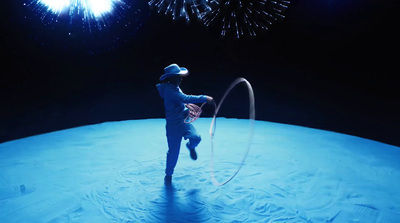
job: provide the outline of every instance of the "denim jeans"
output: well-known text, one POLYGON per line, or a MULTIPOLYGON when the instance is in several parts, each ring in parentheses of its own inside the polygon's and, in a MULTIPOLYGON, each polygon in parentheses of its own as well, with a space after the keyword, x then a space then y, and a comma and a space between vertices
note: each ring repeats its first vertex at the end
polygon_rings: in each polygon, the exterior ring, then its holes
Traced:
POLYGON ((197 147, 201 140, 201 136, 197 132, 193 125, 189 123, 190 124, 184 123, 183 121, 179 123, 167 123, 166 127, 168 146, 169 148, 167 153, 166 168, 165 172, 169 177, 173 174, 175 166, 176 166, 179 155, 181 145, 182 137, 186 140, 188 139, 187 147, 190 149, 193 149, 197 147))

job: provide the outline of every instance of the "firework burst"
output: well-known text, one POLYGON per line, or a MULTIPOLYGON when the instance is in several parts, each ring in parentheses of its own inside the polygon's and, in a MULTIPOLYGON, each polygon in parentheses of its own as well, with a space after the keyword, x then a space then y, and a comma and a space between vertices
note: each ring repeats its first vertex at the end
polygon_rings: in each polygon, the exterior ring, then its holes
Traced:
POLYGON ((80 21, 83 27, 88 28, 91 33, 93 27, 100 30, 109 25, 109 18, 116 14, 120 14, 128 6, 123 0, 33 0, 23 5, 32 7, 45 25, 47 25, 60 22, 67 19, 71 24, 76 21, 80 21))
POLYGON ((148 4, 151 7, 156 9, 158 13, 167 15, 172 17, 173 20, 181 19, 185 19, 188 24, 192 18, 195 18, 201 20, 203 16, 206 12, 210 10, 208 3, 209 0, 150 0, 148 4))
POLYGON ((208 6, 211 10, 207 13, 203 14, 202 19, 203 23, 208 27, 215 27, 220 31, 220 35, 223 37, 230 35, 234 35, 237 39, 246 36, 256 36, 256 33, 263 30, 267 30, 275 23, 284 19, 285 18, 284 14, 290 3, 289 1, 281 0, 210 0, 208 6))
POLYGON ((29 24, 27 28, 29 34, 29 38, 40 43, 42 46, 72 49, 87 50, 89 53, 115 49, 126 42, 133 37, 142 25, 148 14, 147 8, 148 8, 147 2, 142 3, 138 2, 129 2, 126 0, 28 0, 23 4, 25 9, 24 13, 23 22, 29 24))

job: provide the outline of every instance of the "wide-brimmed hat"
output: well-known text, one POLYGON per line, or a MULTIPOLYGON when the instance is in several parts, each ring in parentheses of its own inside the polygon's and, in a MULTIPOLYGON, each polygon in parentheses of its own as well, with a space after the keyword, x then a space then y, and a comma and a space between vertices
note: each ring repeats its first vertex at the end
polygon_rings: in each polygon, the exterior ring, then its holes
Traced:
POLYGON ((160 77, 160 81, 162 81, 169 77, 178 75, 182 76, 186 76, 190 73, 189 72, 186 68, 182 67, 180 67, 176 64, 172 64, 164 68, 164 74, 160 77))

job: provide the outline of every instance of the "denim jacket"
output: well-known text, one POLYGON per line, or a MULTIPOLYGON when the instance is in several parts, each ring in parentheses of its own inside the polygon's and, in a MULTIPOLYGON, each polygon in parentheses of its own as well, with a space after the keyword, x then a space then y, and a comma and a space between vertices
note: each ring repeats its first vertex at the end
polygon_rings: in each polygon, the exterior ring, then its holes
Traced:
POLYGON ((185 104, 190 103, 203 103, 207 101, 207 97, 204 95, 187 95, 183 93, 179 86, 168 83, 161 83, 156 86, 158 90, 160 95, 164 100, 166 119, 167 123, 178 123, 182 122, 187 117, 188 113, 188 108, 186 108, 185 104))

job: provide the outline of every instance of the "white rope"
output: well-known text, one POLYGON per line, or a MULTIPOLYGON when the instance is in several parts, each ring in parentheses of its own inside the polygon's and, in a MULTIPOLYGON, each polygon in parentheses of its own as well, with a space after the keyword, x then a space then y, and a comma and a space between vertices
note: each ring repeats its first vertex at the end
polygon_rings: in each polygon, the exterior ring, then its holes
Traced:
POLYGON ((237 78, 229 87, 226 91, 217 107, 214 101, 215 111, 210 127, 211 147, 211 155, 210 170, 211 180, 214 185, 219 186, 225 185, 235 177, 243 166, 249 152, 253 139, 254 132, 255 112, 255 102, 254 93, 251 85, 246 79, 242 78, 237 78), (249 133, 247 143, 246 150, 240 164, 234 174, 230 178, 223 182, 219 182, 215 177, 214 166, 214 144, 213 140, 215 135, 216 127, 216 119, 219 110, 225 99, 229 94, 233 88, 237 86, 240 82, 244 82, 247 86, 249 95, 249 133))

